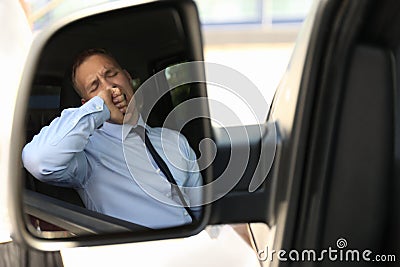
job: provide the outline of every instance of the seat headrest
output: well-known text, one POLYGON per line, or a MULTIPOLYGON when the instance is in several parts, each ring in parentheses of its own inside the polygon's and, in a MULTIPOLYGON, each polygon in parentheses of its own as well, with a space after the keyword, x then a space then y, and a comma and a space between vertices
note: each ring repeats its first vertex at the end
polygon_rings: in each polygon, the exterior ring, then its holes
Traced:
POLYGON ((76 92, 74 89, 70 76, 66 74, 64 77, 60 94, 60 107, 61 111, 67 108, 76 107, 82 106, 81 105, 81 98, 76 92))

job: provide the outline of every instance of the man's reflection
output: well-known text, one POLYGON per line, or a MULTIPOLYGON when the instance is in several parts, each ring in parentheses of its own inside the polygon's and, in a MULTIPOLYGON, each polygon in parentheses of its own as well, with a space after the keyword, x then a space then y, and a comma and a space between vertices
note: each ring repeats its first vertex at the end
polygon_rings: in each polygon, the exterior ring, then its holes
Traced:
POLYGON ((200 208, 187 208, 177 205, 168 205, 144 192, 133 177, 149 182, 158 195, 173 199, 178 204, 190 204, 191 198, 200 196, 189 196, 182 190, 170 185, 175 182, 180 186, 193 187, 202 186, 202 178, 199 172, 195 154, 184 137, 178 132, 160 128, 152 128, 146 125, 139 113, 135 111, 130 116, 130 131, 122 131, 122 125, 127 106, 133 95, 132 78, 109 53, 101 49, 89 49, 78 55, 72 69, 72 81, 76 90, 82 99, 82 107, 67 109, 48 126, 44 127, 23 150, 22 157, 25 168, 39 180, 56 185, 76 188, 87 208, 102 213, 151 228, 161 228, 188 224, 199 218, 200 208), (135 171, 131 174, 124 156, 124 149, 128 160, 134 162, 135 171), (186 162, 184 168, 176 166, 170 162, 186 162), (147 153, 143 153, 144 143, 150 154, 150 162, 147 153), (168 160, 163 151, 166 146, 168 150, 168 160))

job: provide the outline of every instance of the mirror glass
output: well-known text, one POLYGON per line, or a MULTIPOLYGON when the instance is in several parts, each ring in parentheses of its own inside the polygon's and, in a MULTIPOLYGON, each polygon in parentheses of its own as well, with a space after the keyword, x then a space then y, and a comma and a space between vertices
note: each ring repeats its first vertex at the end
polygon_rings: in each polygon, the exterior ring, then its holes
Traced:
POLYGON ((204 218, 203 200, 205 196, 200 187, 208 183, 212 176, 207 152, 212 145, 201 141, 211 136, 207 101, 201 100, 182 107, 181 103, 206 96, 205 84, 199 82, 183 84, 177 84, 176 79, 198 80, 203 74, 201 68, 184 71, 176 65, 191 61, 202 61, 202 47, 200 39, 200 28, 195 6, 192 2, 178 1, 174 5, 156 2, 118 9, 80 19, 59 29, 45 44, 33 66, 33 77, 26 114, 26 141, 22 153, 25 177, 24 200, 27 228, 35 235, 42 238, 58 238, 132 231, 139 233, 174 227, 198 228, 204 218), (196 116, 192 116, 190 110, 196 110, 196 116))

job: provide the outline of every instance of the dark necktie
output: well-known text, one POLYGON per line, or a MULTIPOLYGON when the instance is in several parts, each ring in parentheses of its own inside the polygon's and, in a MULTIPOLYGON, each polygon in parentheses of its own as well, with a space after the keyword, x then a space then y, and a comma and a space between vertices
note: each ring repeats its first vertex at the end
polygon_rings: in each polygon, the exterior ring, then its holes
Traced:
POLYGON ((175 178, 174 180, 173 176, 164 160, 161 157, 157 152, 150 141, 150 140, 144 127, 139 125, 135 128, 131 129, 140 136, 142 140, 145 144, 147 149, 148 149, 154 160, 166 177, 168 181, 172 184, 173 189, 177 192, 179 198, 182 204, 192 219, 192 223, 196 221, 196 217, 194 215, 192 211, 188 206, 186 201, 184 198, 183 194, 177 184, 175 178))

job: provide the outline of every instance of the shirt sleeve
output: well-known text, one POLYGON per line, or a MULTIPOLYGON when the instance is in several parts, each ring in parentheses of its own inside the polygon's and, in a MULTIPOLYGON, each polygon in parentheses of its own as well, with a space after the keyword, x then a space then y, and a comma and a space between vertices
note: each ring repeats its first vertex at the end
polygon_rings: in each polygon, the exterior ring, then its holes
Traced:
POLYGON ((90 176, 91 168, 92 167, 84 151, 85 147, 89 141, 89 138, 97 128, 110 118, 110 113, 104 102, 100 97, 96 96, 78 108, 73 108, 64 110, 59 117, 52 121, 50 125, 43 128, 38 135, 35 136, 32 141, 25 146, 22 152, 22 160, 25 168, 35 177, 41 181, 61 186, 81 188, 84 184, 86 179, 90 176))

